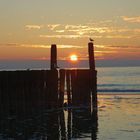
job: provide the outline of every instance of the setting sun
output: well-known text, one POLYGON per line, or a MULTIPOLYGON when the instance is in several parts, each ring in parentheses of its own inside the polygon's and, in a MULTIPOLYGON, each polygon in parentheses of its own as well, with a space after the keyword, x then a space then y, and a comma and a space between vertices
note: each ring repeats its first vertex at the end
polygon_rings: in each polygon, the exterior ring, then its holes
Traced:
POLYGON ((78 59, 77 55, 73 54, 70 56, 70 60, 73 61, 77 61, 78 59))

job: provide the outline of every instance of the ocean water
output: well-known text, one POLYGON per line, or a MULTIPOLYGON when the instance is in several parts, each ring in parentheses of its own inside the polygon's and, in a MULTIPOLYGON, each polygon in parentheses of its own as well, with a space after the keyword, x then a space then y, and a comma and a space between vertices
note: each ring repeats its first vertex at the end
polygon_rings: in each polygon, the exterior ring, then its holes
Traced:
POLYGON ((105 94, 140 94, 140 67, 97 67, 98 75, 98 81, 97 79, 98 87, 98 93, 105 94))
POLYGON ((134 95, 130 94, 132 95, 100 95, 100 97, 98 97, 99 101, 98 106, 98 125, 97 140, 140 140, 140 95, 134 95))

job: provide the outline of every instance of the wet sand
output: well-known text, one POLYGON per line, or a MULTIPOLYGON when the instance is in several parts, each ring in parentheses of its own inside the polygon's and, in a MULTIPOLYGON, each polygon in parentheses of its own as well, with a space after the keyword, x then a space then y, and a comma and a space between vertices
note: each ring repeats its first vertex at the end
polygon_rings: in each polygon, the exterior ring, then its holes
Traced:
POLYGON ((69 139, 76 140, 92 140, 90 139, 97 140, 95 139, 102 140, 139 140, 140 138, 140 95, 99 95, 98 98, 99 99, 98 106, 98 112, 94 109, 92 113, 89 108, 74 108, 54 110, 47 110, 39 114, 26 116, 27 117, 18 118, 15 116, 10 116, 6 118, 1 118, 0 123, 0 140, 58 140, 65 140, 69 139))

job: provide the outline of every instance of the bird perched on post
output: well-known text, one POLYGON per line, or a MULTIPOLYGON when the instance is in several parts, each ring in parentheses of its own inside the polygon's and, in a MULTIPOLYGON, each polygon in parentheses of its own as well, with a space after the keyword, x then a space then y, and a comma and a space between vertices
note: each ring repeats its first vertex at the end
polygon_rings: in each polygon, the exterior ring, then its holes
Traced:
POLYGON ((91 38, 89 38, 89 41, 91 42, 95 41, 91 38))

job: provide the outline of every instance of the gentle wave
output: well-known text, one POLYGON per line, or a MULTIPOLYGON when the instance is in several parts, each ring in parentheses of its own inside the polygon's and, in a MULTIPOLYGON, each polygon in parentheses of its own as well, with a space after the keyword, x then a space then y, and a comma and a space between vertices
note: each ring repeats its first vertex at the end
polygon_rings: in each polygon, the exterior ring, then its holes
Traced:
POLYGON ((140 92, 140 89, 98 89, 97 92, 140 92))
POLYGON ((139 92, 140 94, 140 84, 98 84, 97 86, 98 92, 139 92))
POLYGON ((126 86, 124 87, 129 86, 139 86, 140 88, 140 84, 98 84, 98 87, 109 87, 107 86, 112 87, 117 87, 115 86, 119 87, 117 86, 122 87, 126 86))

